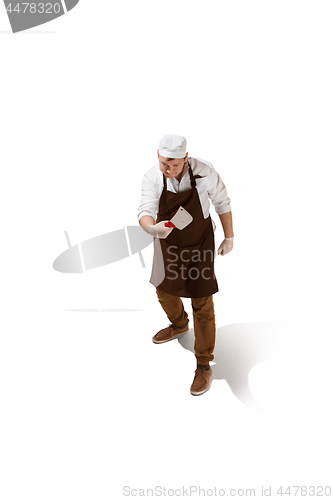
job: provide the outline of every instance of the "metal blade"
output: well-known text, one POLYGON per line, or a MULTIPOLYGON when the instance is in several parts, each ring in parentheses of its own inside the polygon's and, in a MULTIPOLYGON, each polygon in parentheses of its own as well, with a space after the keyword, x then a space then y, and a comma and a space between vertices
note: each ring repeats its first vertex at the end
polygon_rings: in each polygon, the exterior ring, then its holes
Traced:
POLYGON ((170 221, 171 222, 180 230, 181 230, 188 226, 193 220, 193 218, 190 213, 185 210, 181 205, 178 210, 175 215, 174 215, 170 221))

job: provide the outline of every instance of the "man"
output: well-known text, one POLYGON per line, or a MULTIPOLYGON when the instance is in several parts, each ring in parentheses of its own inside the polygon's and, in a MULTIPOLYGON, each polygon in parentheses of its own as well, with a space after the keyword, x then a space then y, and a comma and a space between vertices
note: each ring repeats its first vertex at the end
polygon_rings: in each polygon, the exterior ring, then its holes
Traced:
POLYGON ((215 250, 213 222, 209 216, 210 199, 221 221, 225 237, 218 250, 218 254, 225 255, 233 249, 233 233, 231 208, 225 185, 211 163, 195 157, 188 157, 186 138, 176 135, 166 135, 161 138, 157 152, 158 162, 144 174, 142 185, 142 194, 138 217, 139 223, 146 231, 155 236, 154 243, 154 261, 150 282, 156 286, 157 297, 171 324, 157 333, 152 339, 154 343, 164 343, 186 333, 189 329, 189 320, 180 297, 190 297, 193 313, 195 340, 194 350, 197 362, 194 379, 190 389, 191 394, 199 395, 208 390, 212 373, 209 362, 214 359, 215 335, 216 330, 213 297, 211 296, 219 290, 214 271, 214 262, 215 250), (165 226, 181 207, 193 217, 192 222, 182 229, 165 226))

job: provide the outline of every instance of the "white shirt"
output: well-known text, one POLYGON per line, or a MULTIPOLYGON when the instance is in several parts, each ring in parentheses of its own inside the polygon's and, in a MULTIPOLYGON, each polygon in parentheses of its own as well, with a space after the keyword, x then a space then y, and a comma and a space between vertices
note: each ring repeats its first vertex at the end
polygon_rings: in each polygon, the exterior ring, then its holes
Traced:
MULTIPOLYGON (((226 188, 220 176, 216 171, 210 162, 194 157, 187 157, 194 176, 198 174, 204 177, 195 179, 204 217, 206 219, 209 215, 210 199, 215 207, 217 215, 231 211, 230 199, 229 199, 226 188)), ((138 222, 145 215, 150 215, 155 221, 160 197, 163 190, 163 174, 159 167, 158 162, 146 172, 143 177, 141 192, 141 202, 138 211, 138 222)), ((187 165, 185 163, 185 171, 180 182, 175 178, 166 178, 167 184, 167 190, 176 193, 191 189, 191 180, 187 165)))

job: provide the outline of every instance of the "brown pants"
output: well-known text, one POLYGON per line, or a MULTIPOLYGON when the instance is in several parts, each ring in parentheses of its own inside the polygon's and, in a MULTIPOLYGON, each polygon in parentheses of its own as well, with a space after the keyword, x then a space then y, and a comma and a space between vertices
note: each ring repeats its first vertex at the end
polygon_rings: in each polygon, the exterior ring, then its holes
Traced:
MULTIPOLYGON (((195 341, 194 349, 198 364, 207 364, 214 359, 213 352, 215 345, 215 334, 216 330, 214 308, 213 298, 211 294, 210 296, 197 298, 191 298, 193 314, 195 341)), ((180 297, 169 294, 157 288, 156 291, 158 299, 170 322, 177 327, 183 327, 187 324, 188 315, 184 308, 183 302, 180 297)))

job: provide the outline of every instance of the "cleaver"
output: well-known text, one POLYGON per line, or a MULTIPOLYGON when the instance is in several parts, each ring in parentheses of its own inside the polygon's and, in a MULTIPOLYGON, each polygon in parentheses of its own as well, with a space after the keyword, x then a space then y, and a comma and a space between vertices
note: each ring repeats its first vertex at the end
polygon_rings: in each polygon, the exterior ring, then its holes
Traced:
POLYGON ((181 205, 178 210, 171 220, 165 223, 165 226, 168 227, 176 228, 180 230, 184 229, 187 226, 193 221, 193 218, 190 213, 185 210, 181 205))

